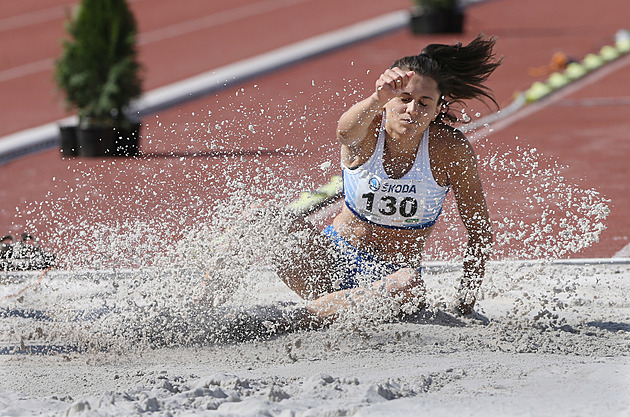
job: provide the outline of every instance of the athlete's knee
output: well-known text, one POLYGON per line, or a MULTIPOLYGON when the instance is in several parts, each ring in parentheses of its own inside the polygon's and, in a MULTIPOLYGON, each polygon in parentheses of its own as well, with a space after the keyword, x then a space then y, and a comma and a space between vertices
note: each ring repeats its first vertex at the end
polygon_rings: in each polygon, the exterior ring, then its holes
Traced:
POLYGON ((398 271, 386 277, 380 282, 380 286, 391 296, 396 297, 401 297, 405 300, 413 298, 423 297, 425 293, 425 287, 419 271, 413 268, 403 268, 398 271))

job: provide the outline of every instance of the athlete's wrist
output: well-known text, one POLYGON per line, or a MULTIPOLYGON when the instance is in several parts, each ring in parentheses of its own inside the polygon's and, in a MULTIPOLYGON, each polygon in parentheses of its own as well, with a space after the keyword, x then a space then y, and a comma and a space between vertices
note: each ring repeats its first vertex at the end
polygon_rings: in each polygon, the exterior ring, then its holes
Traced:
POLYGON ((370 105, 370 108, 373 108, 374 111, 381 111, 383 106, 389 101, 388 99, 384 99, 379 96, 378 92, 374 92, 371 96, 369 96, 367 100, 370 105))

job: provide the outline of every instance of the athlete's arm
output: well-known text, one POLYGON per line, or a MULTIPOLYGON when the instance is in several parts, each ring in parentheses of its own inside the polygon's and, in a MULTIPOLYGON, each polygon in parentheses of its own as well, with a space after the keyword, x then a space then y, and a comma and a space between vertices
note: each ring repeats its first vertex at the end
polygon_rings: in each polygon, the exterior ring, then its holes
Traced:
POLYGON ((378 130, 377 116, 381 115, 384 105, 391 99, 397 96, 408 84, 413 72, 409 71, 404 71, 396 67, 385 71, 376 82, 374 93, 367 98, 355 104, 342 115, 338 123, 336 136, 344 149, 344 159, 351 160, 357 156, 361 157, 362 150, 366 151, 370 156, 373 149, 362 149, 367 138, 375 138, 378 130))
POLYGON ((381 114, 385 102, 379 100, 375 93, 374 94, 354 105, 342 115, 338 123, 337 130, 337 138, 341 144, 350 147, 357 147, 370 135, 374 122, 375 118, 381 114))
POLYGON ((454 131, 455 139, 448 168, 449 180, 452 186, 461 218, 468 234, 468 243, 466 248, 463 267, 464 271, 460 289, 458 310, 464 314, 471 314, 476 300, 476 294, 483 280, 486 262, 489 256, 492 242, 492 230, 484 193, 478 171, 474 150, 466 138, 459 131, 454 131))

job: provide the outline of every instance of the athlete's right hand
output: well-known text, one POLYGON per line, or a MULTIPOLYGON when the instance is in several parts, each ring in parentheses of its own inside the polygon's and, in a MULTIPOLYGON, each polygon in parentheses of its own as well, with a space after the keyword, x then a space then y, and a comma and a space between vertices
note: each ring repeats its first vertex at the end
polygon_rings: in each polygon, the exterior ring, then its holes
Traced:
POLYGON ((400 94, 405 89, 414 73, 413 71, 405 71, 395 66, 394 68, 388 69, 380 76, 375 85, 376 89, 375 93, 378 100, 385 103, 400 94))

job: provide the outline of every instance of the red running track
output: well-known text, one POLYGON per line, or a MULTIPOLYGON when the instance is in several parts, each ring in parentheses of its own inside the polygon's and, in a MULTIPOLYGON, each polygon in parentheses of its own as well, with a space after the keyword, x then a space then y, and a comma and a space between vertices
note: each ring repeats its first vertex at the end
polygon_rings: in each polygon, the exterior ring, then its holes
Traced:
MULTIPOLYGON (((372 85, 374 75, 398 56, 416 53, 424 44, 434 42, 468 41, 480 31, 498 36, 498 51, 506 60, 489 83, 502 107, 510 103, 515 92, 525 90, 535 79, 528 75, 528 68, 548 64, 553 53, 560 51, 578 59, 612 42, 614 33, 624 26, 629 5, 621 1, 606 0, 601 2, 558 0, 534 7, 515 0, 503 0, 477 4, 468 8, 466 32, 460 36, 414 36, 403 30, 330 53, 148 118, 141 149, 145 156, 138 161, 121 159, 61 159, 56 151, 47 151, 0 166, 1 189, 0 230, 19 232, 28 226, 54 244, 75 239, 96 220, 104 222, 141 218, 150 223, 166 213, 186 214, 185 222, 194 222, 202 207, 227 196, 225 178, 237 178, 252 185, 252 173, 271 167, 280 179, 276 187, 295 183, 306 175, 316 182, 337 171, 337 148, 333 141, 335 121, 345 107, 372 85), (273 152, 256 159, 243 151, 260 148, 289 150, 289 155, 273 152), (333 165, 327 170, 317 168, 330 160, 333 165), (594 22, 586 16, 599 16, 594 22)), ((152 88, 380 14, 408 7, 407 2, 311 1, 229 2, 220 7, 196 1, 172 11, 166 1, 133 1, 142 32, 140 53, 146 68, 146 87, 152 88), (279 8, 248 17, 238 14, 241 6, 257 3, 279 8), (223 24, 202 17, 218 15, 230 21, 223 24), (179 23, 196 21, 200 28, 194 31, 179 23)), ((475 145, 482 160, 497 151, 507 152, 519 146, 536 151, 564 166, 558 172, 579 189, 595 188, 611 200, 611 212, 599 243, 568 257, 610 257, 627 245, 630 228, 625 209, 629 200, 625 176, 629 150, 628 91, 619 87, 629 85, 626 66, 559 99, 551 98, 541 104, 538 111, 514 121, 475 145)), ((50 68, 37 70, 56 55, 62 17, 32 26, 0 31, 1 35, 20 40, 21 47, 1 42, 0 94, 12 100, 2 100, 4 134, 54 120, 65 115, 52 93, 50 68), (32 68, 33 73, 15 77, 15 68, 32 68), (34 44, 38 48, 24 48, 23 44, 34 44)), ((523 206, 523 188, 491 186, 502 178, 492 169, 483 174, 495 221, 523 206)), ((28 5, 58 11, 62 1, 16 2, 4 3, 2 16, 34 16, 28 5)), ((436 232, 436 238, 447 246, 452 231, 445 220, 436 232)), ((534 222, 540 215, 535 208, 515 213, 534 222)), ((485 107, 475 104, 474 112, 489 113, 485 107)), ((177 233, 175 220, 164 229, 177 233)))

